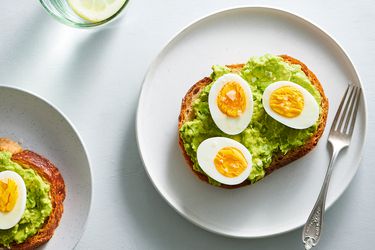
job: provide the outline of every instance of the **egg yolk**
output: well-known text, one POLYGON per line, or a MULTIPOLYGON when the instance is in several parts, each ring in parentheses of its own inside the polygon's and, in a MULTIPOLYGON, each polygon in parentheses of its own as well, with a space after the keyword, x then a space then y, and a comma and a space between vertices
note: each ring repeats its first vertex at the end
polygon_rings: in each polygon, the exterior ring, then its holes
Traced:
POLYGON ((219 109, 225 114, 230 117, 237 117, 241 115, 245 110, 246 106, 246 96, 244 91, 242 87, 239 83, 232 81, 234 82, 229 82, 224 85, 220 91, 217 97, 217 104, 219 109))
POLYGON ((297 88, 289 86, 285 86, 275 90, 271 93, 269 102, 271 109, 282 116, 289 118, 297 117, 302 112, 304 105, 304 99, 303 95, 297 88))
POLYGON ((18 196, 18 190, 17 185, 15 181, 11 179, 8 179, 7 183, 0 181, 0 211, 3 212, 8 212, 12 211, 16 203, 18 196))
POLYGON ((221 149, 220 149, 214 159, 214 163, 217 170, 223 175, 231 178, 239 176, 246 168, 248 164, 244 156, 241 151, 236 148, 232 147, 225 147, 221 149))

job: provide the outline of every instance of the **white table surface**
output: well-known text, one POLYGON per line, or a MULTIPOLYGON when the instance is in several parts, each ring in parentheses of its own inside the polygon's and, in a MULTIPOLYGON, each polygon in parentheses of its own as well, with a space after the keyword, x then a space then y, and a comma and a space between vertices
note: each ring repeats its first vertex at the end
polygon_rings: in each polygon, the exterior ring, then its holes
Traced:
POLYGON ((359 170, 349 187, 339 200, 326 213, 323 236, 317 249, 373 249, 375 233, 375 174, 373 149, 375 145, 375 119, 372 112, 375 105, 375 71, 373 59, 375 55, 375 2, 370 0, 354 1, 285 1, 281 0, 260 1, 194 0, 186 1, 166 0, 162 1, 130 0, 124 16, 114 25, 92 30, 81 30, 68 27, 57 22, 44 11, 37 0, 30 0, 2 2, 0 21, 0 83, 20 87, 38 94, 54 104, 69 117, 82 137, 91 159, 94 185, 92 207, 86 229, 76 249, 302 249, 301 238, 301 228, 276 237, 251 240, 243 240, 227 238, 204 231, 178 215, 163 199, 154 188, 146 174, 141 162, 137 147, 135 133, 135 114, 142 81, 150 63, 170 38, 182 28, 198 18, 227 7, 247 4, 279 7, 296 13, 312 21, 330 33, 346 50, 356 66, 364 84, 369 112, 367 144, 359 170))

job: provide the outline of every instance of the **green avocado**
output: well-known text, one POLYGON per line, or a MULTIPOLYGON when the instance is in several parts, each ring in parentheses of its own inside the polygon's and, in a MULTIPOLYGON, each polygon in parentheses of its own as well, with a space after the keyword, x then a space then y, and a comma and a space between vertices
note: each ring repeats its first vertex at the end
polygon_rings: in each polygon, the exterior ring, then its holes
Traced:
MULTIPOLYGON (((194 170, 204 174, 197 161, 197 149, 200 143, 204 140, 211 137, 222 136, 237 140, 241 143, 249 150, 252 155, 253 168, 248 179, 253 183, 262 179, 265 175, 265 170, 271 163, 274 156, 280 154, 285 154, 292 149, 302 145, 315 133, 319 121, 314 125, 306 129, 300 130, 290 128, 280 123, 269 116, 265 111, 262 104, 262 96, 265 89, 271 83, 284 80, 293 82, 300 85, 310 92, 320 106, 321 100, 321 96, 319 92, 312 84, 299 65, 292 65, 286 62, 280 57, 268 54, 260 57, 252 57, 238 74, 247 81, 252 91, 253 97, 254 107, 252 119, 248 126, 244 131, 237 135, 232 136, 224 133, 216 126, 210 114, 208 103, 208 97, 211 86, 216 79, 232 71, 228 67, 216 65, 212 67, 213 71, 211 75, 212 83, 206 86, 197 99, 193 102, 194 119, 183 124, 179 131, 181 137, 186 151, 192 160, 194 170)), ((221 184, 210 178, 209 182, 214 185, 219 185, 221 184)))
POLYGON ((50 187, 48 183, 44 182, 41 176, 40 176, 32 169, 26 169, 11 160, 11 154, 8 152, 0 152, 0 172, 7 170, 13 171, 19 174, 23 179, 25 183, 27 191, 26 209, 20 221, 12 228, 5 230, 0 230, 0 244, 8 248, 13 242, 18 244, 23 242, 30 236, 34 235, 43 225, 46 219, 51 214, 52 208, 51 198, 49 196, 50 187))

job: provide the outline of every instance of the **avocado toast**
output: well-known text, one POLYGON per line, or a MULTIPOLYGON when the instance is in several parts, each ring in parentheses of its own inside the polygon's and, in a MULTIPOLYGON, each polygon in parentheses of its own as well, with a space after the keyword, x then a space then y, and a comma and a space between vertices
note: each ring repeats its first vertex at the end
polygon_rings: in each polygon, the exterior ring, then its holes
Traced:
POLYGON ((189 166, 200 179, 214 185, 226 188, 235 188, 251 184, 264 178, 265 176, 308 153, 315 147, 323 133, 326 122, 328 110, 328 100, 319 81, 313 72, 304 64, 298 60, 287 55, 276 56, 270 55, 259 57, 253 57, 245 64, 237 64, 225 66, 214 66, 210 77, 206 77, 194 84, 186 94, 182 101, 178 124, 179 134, 179 144, 189 166), (239 75, 248 82, 253 92, 254 110, 251 122, 244 131, 236 135, 229 135, 218 129, 212 119, 208 106, 208 95, 210 88, 217 78, 228 73, 234 73, 239 75), (206 175, 199 165, 196 154, 199 144, 206 139, 217 136, 230 138, 242 143, 252 153, 252 168, 249 178, 237 185, 227 185, 219 183, 206 175), (300 85, 312 94, 319 106, 319 117, 316 123, 309 128, 299 130, 287 127, 273 119, 265 112, 262 103, 262 95, 265 88, 272 83, 284 80, 291 81, 300 85))
MULTIPOLYGON (((38 154, 28 150, 24 150, 17 143, 6 138, 0 138, 0 174, 9 173, 9 172, 19 176, 23 180, 26 190, 26 202, 24 210, 20 212, 20 220, 7 227, 0 228, 0 249, 34 249, 50 240, 61 219, 63 212, 63 202, 66 195, 65 184, 62 176, 57 168, 49 160, 38 154)), ((8 191, 7 189, 6 178, 0 178, 0 183, 2 187, 0 189, 0 196, 4 197, 4 192, 9 192, 9 178, 8 181, 8 191)), ((10 216, 13 211, 0 211, 3 222, 10 216)), ((1 200, 0 205, 3 205, 4 200, 1 200)), ((20 196, 19 192, 14 196, 20 196)), ((16 210, 17 206, 12 210, 16 210)))

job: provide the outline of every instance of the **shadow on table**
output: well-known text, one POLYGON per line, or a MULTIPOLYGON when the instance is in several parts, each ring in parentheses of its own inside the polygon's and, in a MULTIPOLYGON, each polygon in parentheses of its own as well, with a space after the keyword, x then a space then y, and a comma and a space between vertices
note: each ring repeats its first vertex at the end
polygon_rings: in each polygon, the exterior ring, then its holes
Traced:
POLYGON ((107 65, 104 60, 109 60, 111 59, 105 58, 106 52, 111 46, 111 40, 116 32, 114 29, 99 29, 94 31, 90 30, 78 30, 80 33, 72 33, 82 36, 74 41, 66 41, 67 44, 64 55, 55 56, 63 61, 58 64, 62 66, 57 71, 56 79, 57 83, 51 84, 50 88, 57 84, 60 91, 55 93, 55 98, 65 100, 66 97, 73 103, 81 103, 85 93, 89 92, 96 88, 108 88, 108 82, 102 77, 106 75, 107 68, 103 68, 102 65, 107 65), (95 81, 99 84, 92 85, 95 81), (104 72, 97 70, 101 68, 104 72), (98 82, 97 79, 104 79, 98 82))
MULTIPOLYGON (((93 71, 93 69, 97 69, 97 66, 103 64, 103 58, 106 54, 105 52, 111 45, 110 41, 116 32, 116 31, 112 29, 99 29, 94 31, 88 30, 78 30, 84 33, 89 32, 84 37, 80 37, 79 41, 74 41, 70 44, 67 44, 69 51, 64 52, 70 54, 66 58, 63 68, 61 70, 61 81, 66 83, 68 85, 74 83, 68 80, 70 76, 74 76, 80 80, 80 83, 88 85, 87 84, 92 81, 89 81, 84 78, 94 78, 101 74, 99 73, 101 72, 93 71), (63 79, 68 78, 65 80, 63 79)), ((81 87, 76 85, 73 87, 81 87)))
POLYGON ((40 45, 43 44, 43 34, 47 32, 49 24, 49 22, 45 22, 45 16, 41 15, 39 11, 35 11, 31 13, 26 13, 22 18, 27 20, 27 25, 21 24, 12 28, 12 32, 17 39, 18 40, 13 41, 8 44, 2 46, 2 50, 0 50, 0 56, 1 60, 5 60, 11 62, 17 62, 17 67, 14 67, 17 72, 5 72, 11 74, 19 74, 23 72, 34 63, 29 58, 33 58, 33 54, 37 53, 37 50, 41 50, 40 45))
POLYGON ((117 27, 100 27, 96 29, 80 29, 69 27, 60 23, 46 13, 41 7, 23 16, 27 21, 21 22, 19 26, 14 27, 14 33, 18 35, 0 50, 0 59, 9 62, 0 72, 11 79, 15 76, 20 85, 24 85, 27 88, 39 86, 47 93, 51 94, 51 99, 56 99, 70 97, 72 101, 80 101, 81 94, 93 87, 91 83, 101 74, 100 70, 94 70, 100 67, 105 59, 106 52, 111 46, 114 35, 119 33, 117 27), (76 93, 80 92, 80 95, 72 95, 72 87, 76 93), (30 82, 34 78, 42 80, 36 82, 30 82), (17 62, 17 65, 13 65, 12 62, 17 62))

